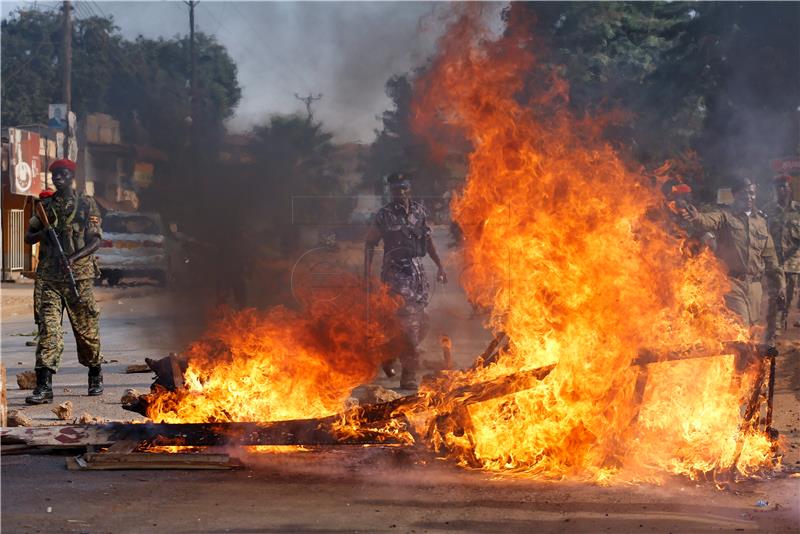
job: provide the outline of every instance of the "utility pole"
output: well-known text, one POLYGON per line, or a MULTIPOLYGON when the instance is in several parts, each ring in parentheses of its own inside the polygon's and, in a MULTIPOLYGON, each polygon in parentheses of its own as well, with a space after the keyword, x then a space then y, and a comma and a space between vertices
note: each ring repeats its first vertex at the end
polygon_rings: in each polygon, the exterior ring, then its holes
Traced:
POLYGON ((310 93, 305 97, 301 97, 298 93, 294 93, 296 98, 304 103, 306 107, 307 113, 307 120, 309 123, 312 122, 313 114, 311 106, 314 101, 318 101, 322 98, 323 94, 319 93, 315 97, 310 93))
POLYGON ((195 8, 199 2, 195 0, 184 1, 189 7, 190 40, 189 44, 190 48, 190 115, 192 130, 194 131, 196 100, 196 79, 195 75, 196 71, 195 34, 195 20, 194 18, 195 8))
POLYGON ((72 110, 71 101, 71 75, 72 53, 72 29, 71 14, 72 6, 69 0, 63 1, 63 34, 62 57, 62 96, 66 106, 66 117, 67 125, 65 130, 63 152, 65 158, 69 156, 69 140, 70 136, 69 117, 72 110))

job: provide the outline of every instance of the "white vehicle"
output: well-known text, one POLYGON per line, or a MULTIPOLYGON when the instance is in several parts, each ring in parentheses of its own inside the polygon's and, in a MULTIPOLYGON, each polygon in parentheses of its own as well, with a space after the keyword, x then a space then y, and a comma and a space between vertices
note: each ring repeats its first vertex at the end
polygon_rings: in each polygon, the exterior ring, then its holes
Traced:
POLYGON ((159 214, 149 213, 131 213, 108 210, 102 220, 103 241, 97 252, 97 256, 102 278, 106 280, 110 286, 114 286, 124 277, 150 277, 161 283, 166 282, 169 265, 169 261, 162 222, 159 214))

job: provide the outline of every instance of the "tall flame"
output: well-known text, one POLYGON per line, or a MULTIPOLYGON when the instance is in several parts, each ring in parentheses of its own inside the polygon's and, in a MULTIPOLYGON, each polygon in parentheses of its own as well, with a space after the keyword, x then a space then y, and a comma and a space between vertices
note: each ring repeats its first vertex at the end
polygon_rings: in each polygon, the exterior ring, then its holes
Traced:
MULTIPOLYGON (((742 372, 725 342, 748 341, 751 335, 722 304, 728 281, 712 253, 685 254, 683 241, 665 218, 657 181, 629 167, 615 149, 602 139, 603 119, 576 118, 568 111, 567 83, 538 64, 513 20, 505 37, 493 42, 474 5, 462 6, 427 74, 416 82, 415 125, 433 141, 443 130, 461 132, 472 145, 465 191, 452 207, 466 237, 465 260, 471 267, 464 280, 472 302, 492 310, 489 327, 505 332, 512 343, 493 364, 448 374, 430 384, 403 409, 432 446, 458 456, 464 463, 498 471, 512 470, 533 476, 603 480, 653 480, 663 473, 699 474, 735 469, 747 475, 770 463, 771 443, 767 436, 742 423, 741 405, 755 384, 755 365, 742 372), (703 353, 709 357, 644 364, 639 356, 644 353, 660 355, 703 353), (476 397, 471 387, 502 397, 476 397), (523 102, 524 91, 535 95, 523 102)), ((394 353, 399 327, 393 316, 398 304, 383 288, 368 295, 354 282, 328 299, 316 294, 302 313, 281 308, 225 314, 204 338, 190 347, 185 389, 151 395, 148 416, 165 422, 262 421, 326 416, 339 411, 351 388, 371 379, 378 363, 394 353)), ((344 413, 336 431, 358 433, 360 411, 344 413)))
MULTIPOLYGON (((523 35, 512 22, 505 37, 494 42, 473 5, 465 8, 440 43, 440 54, 417 84, 416 129, 434 141, 444 125, 460 130, 472 145, 465 191, 452 207, 466 238, 467 289, 473 301, 492 307, 491 326, 508 334, 513 343, 498 363, 461 378, 467 381, 484 380, 557 362, 555 369, 535 388, 471 406, 470 452, 481 466, 495 470, 513 469, 544 476, 576 476, 603 479, 624 469, 644 478, 663 471, 689 474, 730 467, 735 460, 745 473, 768 461, 770 440, 760 434, 748 434, 739 455, 740 401, 753 379, 737 376, 732 355, 636 367, 632 364, 641 348, 664 354, 700 347, 724 354, 721 342, 748 339, 748 333, 724 307, 722 297, 728 286, 724 272, 709 250, 691 257, 683 253, 681 241, 654 209, 662 202, 657 184, 629 167, 613 147, 602 139, 604 120, 574 117, 568 109, 567 83, 536 62, 523 35), (531 99, 522 102, 522 92, 540 86, 531 99), (635 391, 639 375, 644 391, 635 391)), ((465 437, 451 434, 445 438, 460 443, 465 437)))

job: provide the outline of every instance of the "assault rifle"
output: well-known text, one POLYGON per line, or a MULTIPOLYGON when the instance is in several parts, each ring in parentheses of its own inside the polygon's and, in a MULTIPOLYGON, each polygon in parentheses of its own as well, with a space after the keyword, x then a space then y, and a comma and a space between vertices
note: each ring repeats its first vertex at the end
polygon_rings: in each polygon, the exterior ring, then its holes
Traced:
POLYGON ((35 202, 35 211, 37 216, 40 220, 46 232, 51 244, 56 250, 58 254, 59 262, 62 272, 67 276, 70 289, 76 299, 80 299, 80 295, 78 291, 72 268, 61 244, 55 229, 50 224, 42 202, 35 202))

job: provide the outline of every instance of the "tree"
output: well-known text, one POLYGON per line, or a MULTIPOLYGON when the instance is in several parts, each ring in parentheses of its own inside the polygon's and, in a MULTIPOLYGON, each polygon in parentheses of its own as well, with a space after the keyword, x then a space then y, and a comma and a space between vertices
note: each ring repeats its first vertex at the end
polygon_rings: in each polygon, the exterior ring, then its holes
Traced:
POLYGON ((364 179, 378 195, 384 191, 386 175, 395 172, 408 172, 413 178, 413 189, 415 197, 439 197, 450 188, 452 181, 462 178, 455 169, 463 168, 463 158, 467 151, 462 139, 457 137, 455 141, 448 136, 443 136, 441 146, 433 147, 415 131, 412 114, 414 91, 414 80, 425 72, 424 67, 408 74, 392 76, 386 83, 386 93, 393 102, 393 108, 382 113, 382 129, 376 132, 376 140, 372 143, 365 165, 364 179))
MULTIPOLYGON (((189 129, 189 97, 187 85, 189 66, 188 38, 127 40, 121 37, 112 17, 76 18, 73 27, 73 108, 79 116, 92 112, 106 112, 119 119, 127 138, 140 143, 148 142, 161 149, 172 151, 187 144, 189 129)), ((61 101, 61 72, 59 52, 62 28, 60 12, 20 8, 2 23, 2 122, 7 126, 47 122, 47 104, 61 101)), ((231 116, 241 97, 236 66, 224 47, 211 36, 196 33, 198 103, 195 129, 200 133, 199 142, 205 146, 204 154, 222 133, 223 121, 231 116)))
POLYGON ((797 151, 800 126, 797 117, 797 96, 800 92, 800 24, 795 5, 787 3, 697 3, 691 2, 649 3, 610 2, 606 3, 549 3, 513 4, 507 17, 517 23, 528 23, 533 38, 531 44, 552 68, 557 68, 570 84, 570 104, 576 113, 602 113, 614 108, 627 110, 629 117, 608 130, 609 138, 630 150, 636 161, 651 165, 695 150, 707 173, 707 188, 712 191, 732 173, 766 174, 766 160, 797 151))

